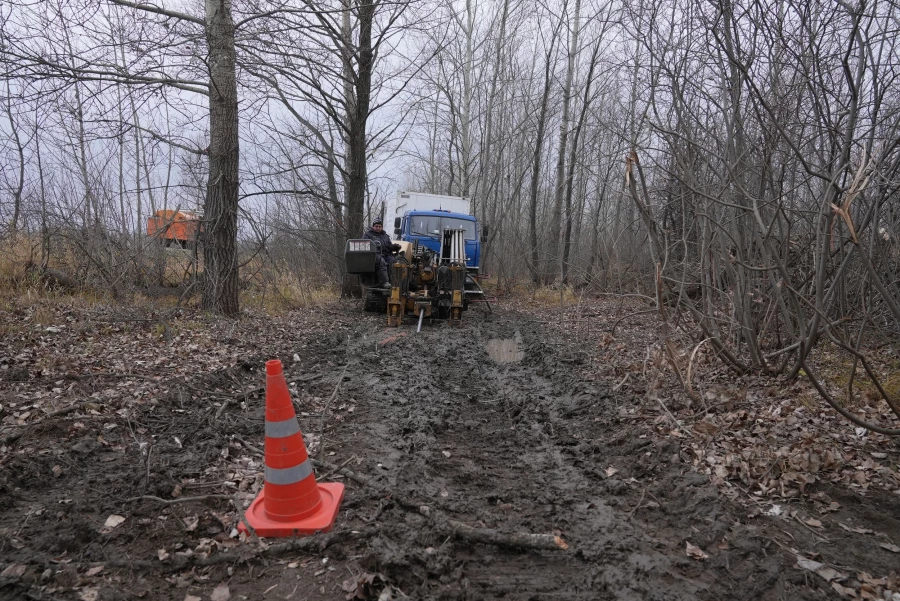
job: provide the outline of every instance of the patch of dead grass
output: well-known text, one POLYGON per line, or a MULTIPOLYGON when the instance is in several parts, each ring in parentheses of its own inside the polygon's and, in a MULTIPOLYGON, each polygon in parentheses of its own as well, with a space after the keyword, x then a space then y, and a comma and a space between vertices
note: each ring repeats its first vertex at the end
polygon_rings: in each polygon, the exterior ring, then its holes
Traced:
MULTIPOLYGON (((854 369, 853 357, 843 353, 822 352, 817 359, 818 366, 826 380, 834 387, 840 390, 840 394, 837 398, 846 401, 852 376, 852 393, 855 401, 865 404, 873 404, 881 400, 881 396, 875 384, 865 371, 861 362, 857 362, 854 369)), ((900 399, 900 360, 890 356, 880 356, 876 353, 867 355, 867 359, 882 387, 895 401, 900 399)))
POLYGON ((14 234, 0 240, 0 289, 5 297, 14 292, 17 287, 29 279, 28 266, 35 261, 35 257, 39 255, 39 240, 32 236, 24 234, 14 234))

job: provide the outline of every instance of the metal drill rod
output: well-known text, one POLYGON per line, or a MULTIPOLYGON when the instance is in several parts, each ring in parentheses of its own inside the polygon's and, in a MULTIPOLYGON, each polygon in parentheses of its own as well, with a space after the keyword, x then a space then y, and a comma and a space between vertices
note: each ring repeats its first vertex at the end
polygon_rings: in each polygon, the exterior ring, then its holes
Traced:
POLYGON ((417 333, 421 332, 421 327, 423 322, 424 314, 424 308, 421 308, 419 314, 419 319, 417 329, 417 333))

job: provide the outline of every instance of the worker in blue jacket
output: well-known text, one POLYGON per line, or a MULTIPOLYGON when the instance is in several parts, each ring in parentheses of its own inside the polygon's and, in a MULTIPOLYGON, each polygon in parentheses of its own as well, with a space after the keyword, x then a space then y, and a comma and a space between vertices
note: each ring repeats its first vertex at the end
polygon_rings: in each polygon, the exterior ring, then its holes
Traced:
POLYGON ((385 288, 390 288, 389 275, 390 267, 396 259, 393 253, 400 249, 400 245, 393 243, 389 235, 384 231, 382 219, 376 218, 364 234, 364 238, 380 243, 380 252, 377 256, 377 268, 379 280, 379 286, 385 288))

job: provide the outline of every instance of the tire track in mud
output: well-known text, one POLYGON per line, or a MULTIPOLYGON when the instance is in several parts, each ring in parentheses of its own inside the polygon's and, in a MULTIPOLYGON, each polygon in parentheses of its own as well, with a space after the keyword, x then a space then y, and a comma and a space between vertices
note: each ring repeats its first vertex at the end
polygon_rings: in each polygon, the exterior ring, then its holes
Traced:
MULTIPOLYGON (((466 547, 463 543, 434 539, 423 522, 394 509, 381 516, 388 538, 373 541, 368 558, 412 597, 540 599, 579 598, 687 600, 705 597, 709 582, 688 575, 693 568, 679 541, 665 541, 650 537, 626 511, 608 504, 602 438, 611 436, 601 415, 608 409, 608 392, 582 377, 585 359, 572 344, 556 344, 539 325, 522 320, 484 319, 476 317, 457 329, 438 324, 417 335, 411 333, 376 351, 371 336, 362 336, 355 354, 359 362, 359 382, 354 390, 364 408, 353 422, 355 437, 353 452, 368 458, 364 471, 379 474, 396 492, 430 503, 460 521, 501 531, 561 532, 571 546, 570 552, 509 552, 486 546, 466 547), (496 364, 490 359, 485 347, 491 339, 519 339, 525 355, 519 362, 496 364)), ((392 331, 379 329, 377 336, 387 338, 392 331)))

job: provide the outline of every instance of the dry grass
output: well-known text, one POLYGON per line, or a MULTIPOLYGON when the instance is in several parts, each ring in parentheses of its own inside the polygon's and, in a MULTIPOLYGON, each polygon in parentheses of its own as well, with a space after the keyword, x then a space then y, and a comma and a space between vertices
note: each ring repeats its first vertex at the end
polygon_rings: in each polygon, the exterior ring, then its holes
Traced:
POLYGON ((243 307, 254 309, 273 315, 281 314, 287 311, 303 308, 312 308, 321 306, 338 298, 339 292, 336 288, 329 286, 317 285, 304 286, 290 278, 278 277, 275 282, 271 282, 264 287, 254 289, 248 288, 241 292, 241 303, 243 307))
POLYGON ((298 274, 287 263, 280 262, 274 265, 260 257, 256 257, 243 267, 241 277, 242 283, 241 306, 273 315, 300 308, 317 307, 337 299, 340 291, 333 285, 316 278, 308 277, 298 274))
POLYGON ((203 271, 202 256, 195 256, 193 251, 176 247, 158 248, 160 254, 157 259, 161 262, 162 271, 161 278, 163 286, 169 286, 173 287, 178 286, 191 278, 196 270, 197 274, 203 271), (195 267, 195 258, 197 264, 195 267))
POLYGON ((24 234, 16 234, 0 240, 0 287, 5 295, 15 291, 20 285, 28 283, 29 275, 28 268, 31 263, 39 260, 40 254, 40 242, 37 238, 24 234))
MULTIPOLYGON (((867 375, 862 365, 858 363, 854 375, 852 358, 845 355, 827 354, 823 353, 818 362, 823 374, 831 385, 841 391, 835 396, 846 401, 851 378, 853 374, 853 396, 857 402, 869 405, 879 401, 881 396, 873 381, 867 375)), ((900 400, 900 361, 891 357, 880 357, 876 355, 867 357, 884 390, 895 400, 900 400)))
POLYGON ((548 306, 559 305, 561 298, 563 303, 567 305, 577 303, 579 299, 579 295, 570 287, 565 287, 561 289, 558 286, 554 287, 548 287, 544 286, 534 291, 532 299, 536 302, 548 305, 548 306))
MULTIPOLYGON (((558 305, 560 300, 560 285, 536 286, 528 279, 521 279, 511 283, 504 283, 502 291, 499 289, 498 282, 491 280, 484 280, 480 283, 487 293, 524 299, 529 299, 536 303, 544 305, 558 305)), ((563 301, 567 304, 578 301, 579 294, 567 285, 563 290, 563 301)))

